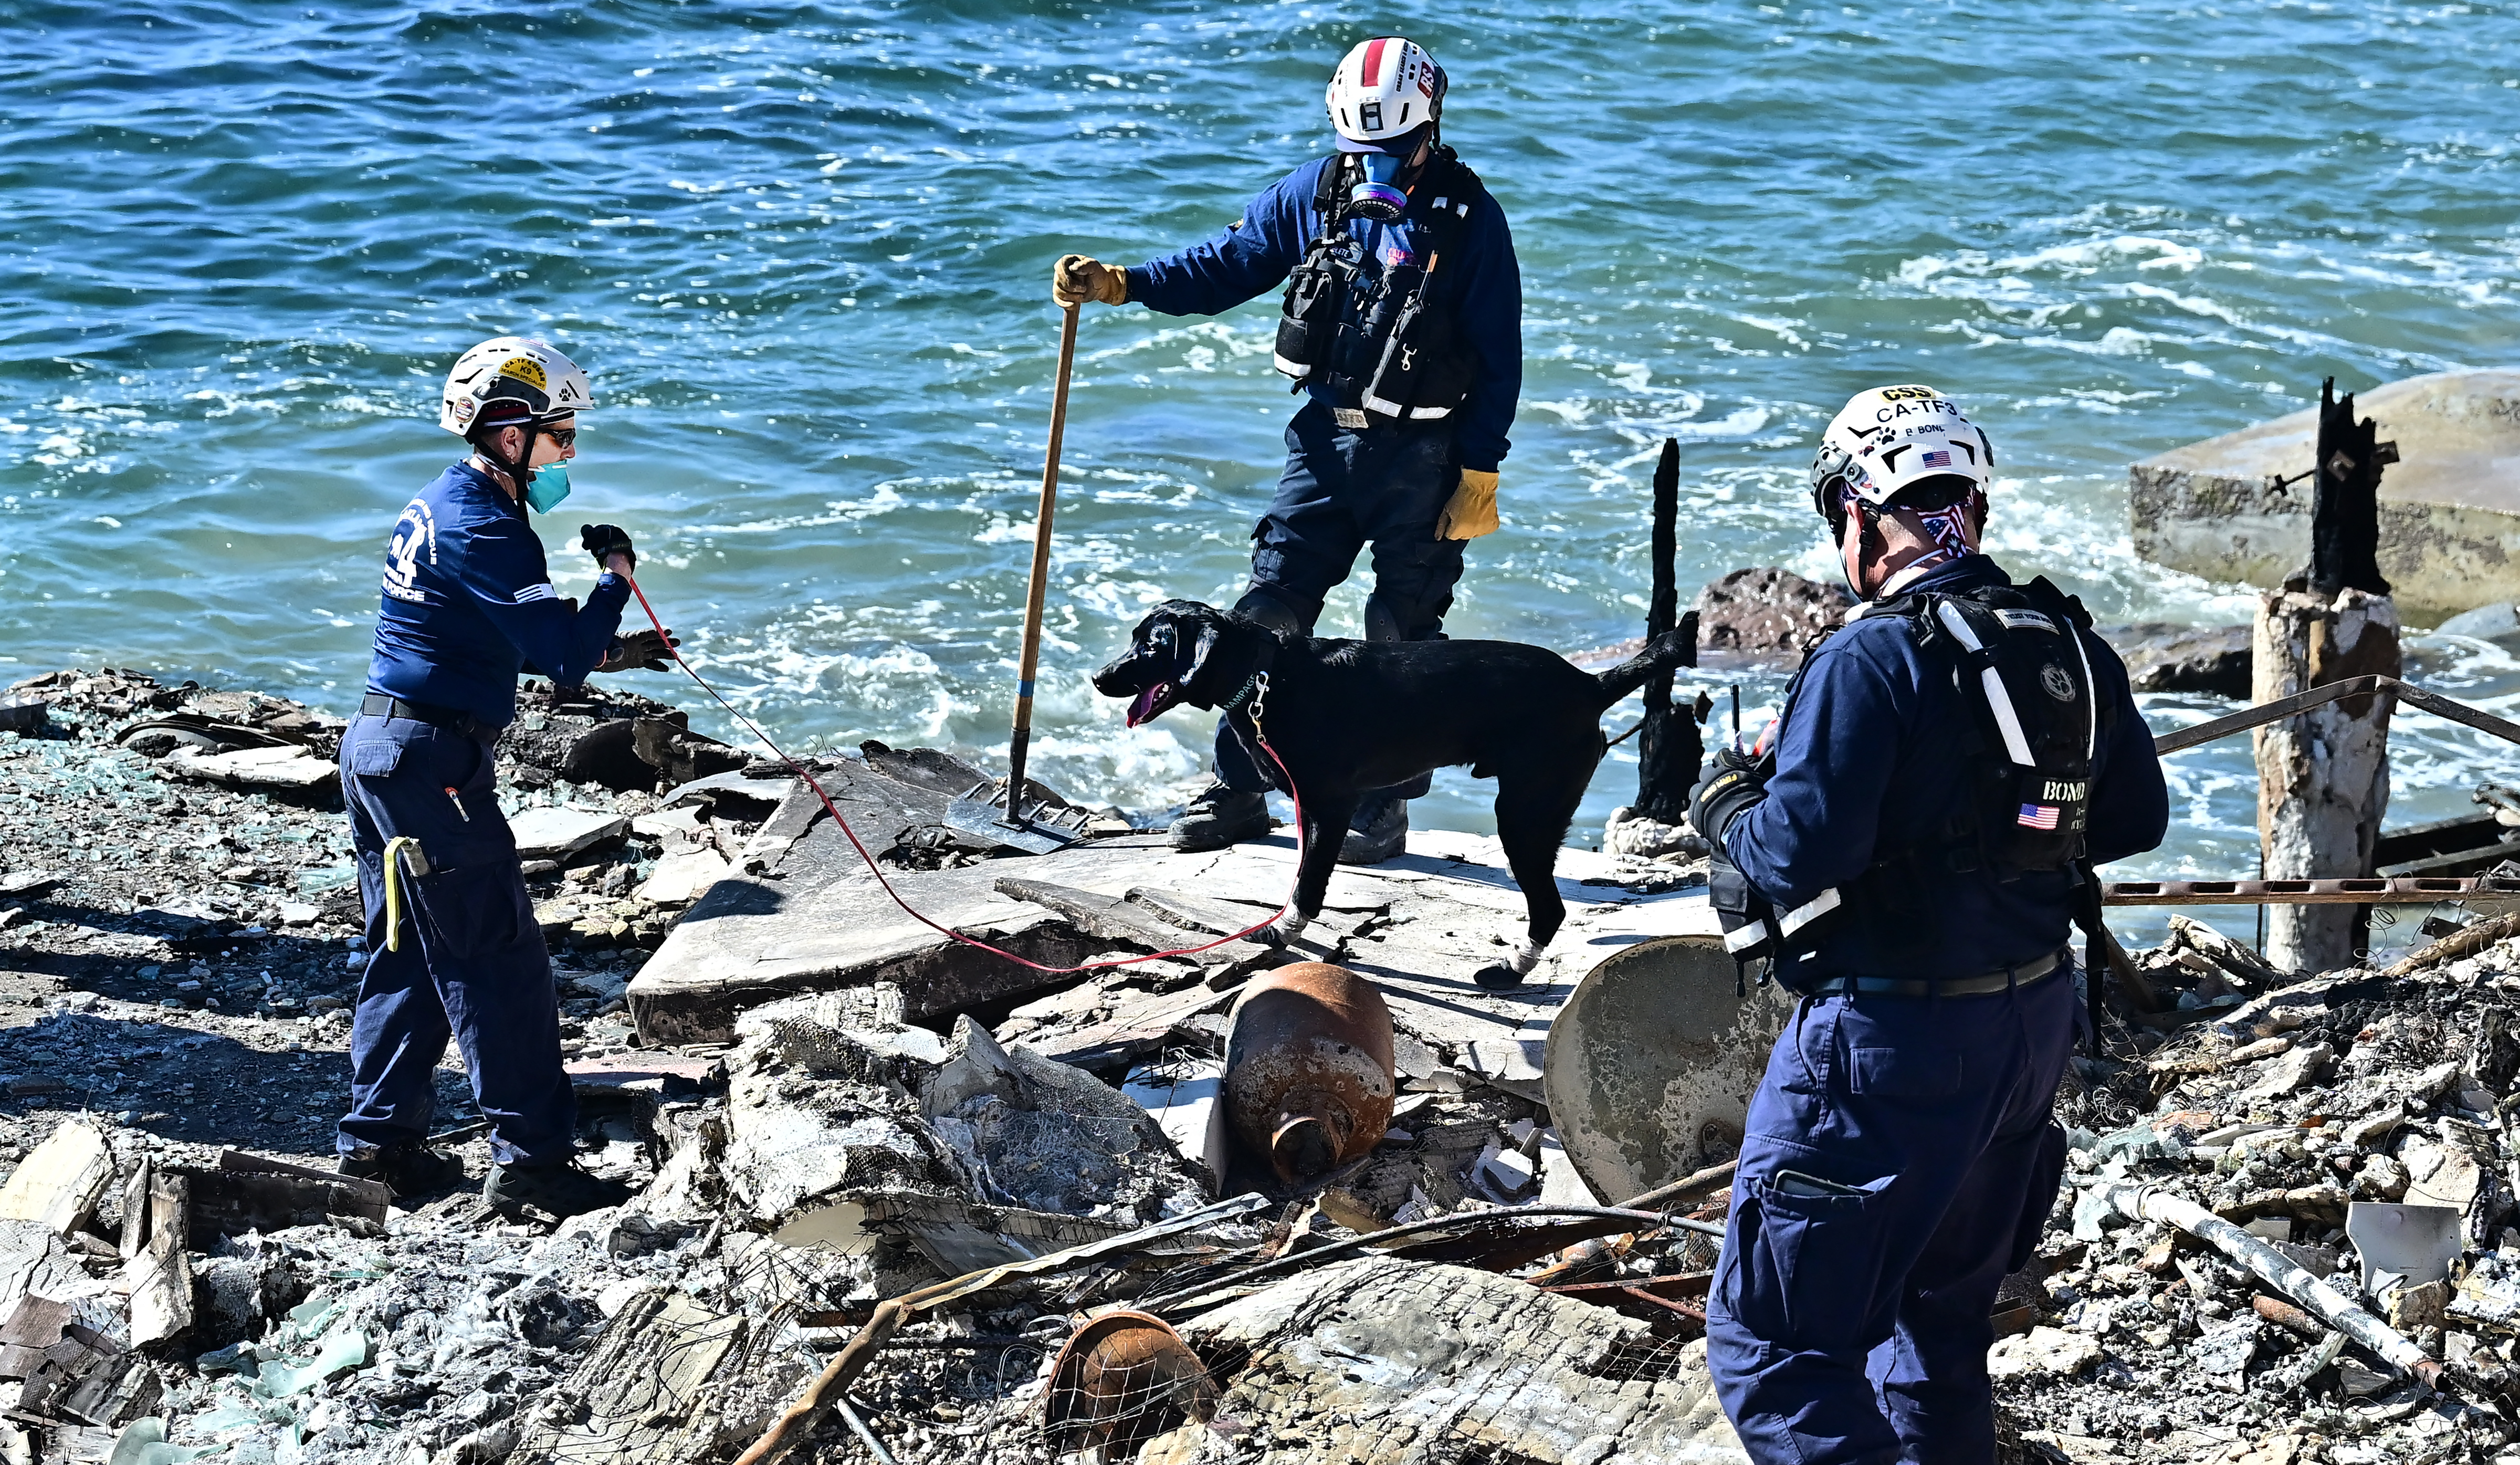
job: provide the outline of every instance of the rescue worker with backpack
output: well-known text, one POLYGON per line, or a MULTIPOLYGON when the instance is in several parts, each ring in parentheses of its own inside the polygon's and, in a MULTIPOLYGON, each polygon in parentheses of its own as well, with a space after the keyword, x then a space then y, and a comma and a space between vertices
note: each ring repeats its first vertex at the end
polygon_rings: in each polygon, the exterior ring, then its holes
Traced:
POLYGON ((1996 1437, 1986 1362, 1999 1282, 2027 1261, 2055 1198, 2067 1146, 2050 1107, 2076 1033, 2078 1009, 2068 925, 2098 916, 2094 865, 2156 847, 2168 826, 2165 781, 2119 658, 2092 632, 2081 605, 2042 578, 2017 586, 1980 548, 1995 450, 1953 401, 1926 386, 1892 386, 1858 393, 1828 426, 1810 477, 1815 507, 1828 522, 1846 579, 1865 604, 1807 656, 1758 751, 1722 750, 1693 798, 1692 819, 1713 847, 1712 896, 1735 959, 1799 998, 1749 1107, 1725 1247, 1706 1302, 1713 1385, 1750 1457, 1761 1462, 1992 1461, 1996 1437))
MULTIPOLYGON (((1376 585, 1365 608, 1368 640, 1436 639, 1462 569, 1464 542, 1497 528, 1496 490, 1521 380, 1520 282, 1503 209, 1440 137, 1447 75, 1422 47, 1393 35, 1360 41, 1340 62, 1327 92, 1337 148, 1265 189, 1227 231, 1177 254, 1124 269, 1071 253, 1055 266, 1054 297, 1060 304, 1140 302, 1163 314, 1215 315, 1286 282, 1273 358, 1307 399, 1285 431, 1288 457, 1274 500, 1255 527, 1251 584, 1234 609, 1278 629, 1310 635, 1325 601, 1370 542, 1376 585)), ((1175 848, 1213 849, 1268 832, 1263 762, 1220 718, 1214 782, 1170 828, 1175 848)), ((1361 800, 1339 857, 1344 864, 1374 864, 1405 849, 1408 800, 1427 791, 1423 775, 1361 800)))
POLYGON ((338 1169, 409 1196, 448 1188, 467 1178, 459 1159, 429 1145, 436 1067, 452 1037, 489 1132, 493 1167, 483 1190, 493 1209, 515 1219, 530 1209, 563 1216, 622 1203, 629 1189, 576 1167, 574 1092, 562 1067, 555 977, 494 786, 494 746, 516 712, 517 675, 528 666, 562 685, 581 684, 588 674, 662 665, 671 641, 652 630, 615 636, 636 560, 630 537, 615 526, 582 526, 580 542, 602 572, 582 606, 558 594, 527 510, 548 515, 565 496, 581 413, 596 405, 586 374, 546 341, 503 336, 468 349, 449 372, 438 422, 472 448, 401 510, 387 548, 367 691, 340 743, 341 787, 354 837, 369 956, 352 1013, 350 1109, 338 1125, 338 1169))

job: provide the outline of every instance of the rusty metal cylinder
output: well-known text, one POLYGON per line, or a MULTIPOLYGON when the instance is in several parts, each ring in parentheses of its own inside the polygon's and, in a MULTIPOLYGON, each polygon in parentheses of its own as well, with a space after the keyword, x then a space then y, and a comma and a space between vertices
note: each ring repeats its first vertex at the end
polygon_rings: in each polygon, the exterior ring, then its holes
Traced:
POLYGON ((1103 1461, 1135 1461, 1142 1445, 1189 1418, 1204 1422, 1215 1415, 1219 1392, 1200 1359, 1168 1324, 1150 1314, 1128 1309, 1115 1309, 1096 1315, 1075 1330, 1055 1362, 1045 1401, 1047 1442, 1061 1455, 1095 1450, 1103 1461))
POLYGON ((1392 1022, 1387 1004, 1372 984, 1352 971, 1326 963, 1298 963, 1264 973, 1246 986, 1233 1009, 1226 1043, 1225 1097, 1229 1129, 1248 1154, 1267 1158, 1282 1183, 1307 1181, 1372 1151, 1388 1126, 1396 1089, 1392 1022))

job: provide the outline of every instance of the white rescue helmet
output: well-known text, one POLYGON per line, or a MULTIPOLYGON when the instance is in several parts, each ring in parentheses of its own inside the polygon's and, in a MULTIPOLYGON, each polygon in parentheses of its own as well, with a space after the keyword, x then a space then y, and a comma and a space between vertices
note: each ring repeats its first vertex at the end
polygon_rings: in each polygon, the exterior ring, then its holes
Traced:
POLYGON ((1400 36, 1379 36, 1356 44, 1339 63, 1327 90, 1327 108, 1344 151, 1374 151, 1371 145, 1394 141, 1440 117, 1448 78, 1426 50, 1400 36))
POLYGON ((1854 395, 1826 427, 1809 477, 1815 509, 1825 518, 1836 520, 1845 488, 1875 509, 1884 507, 1906 490, 1929 480, 1959 478, 1967 482, 1947 484, 1955 493, 1937 496, 1946 503, 1965 491, 1983 491, 1991 481, 1995 455, 1988 435, 1968 422, 1954 401, 1928 386, 1905 385, 1871 389, 1854 395))
POLYGON ((476 428, 541 423, 596 406, 587 375, 553 345, 539 339, 505 336, 481 343, 463 353, 449 373, 442 394, 440 425, 445 431, 468 437, 476 428))

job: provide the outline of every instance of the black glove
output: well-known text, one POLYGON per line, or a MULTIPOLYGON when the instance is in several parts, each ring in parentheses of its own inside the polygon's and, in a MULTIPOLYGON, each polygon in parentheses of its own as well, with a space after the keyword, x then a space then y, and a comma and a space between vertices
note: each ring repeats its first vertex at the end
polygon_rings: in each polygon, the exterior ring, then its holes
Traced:
POLYGON ((605 570, 608 557, 616 552, 626 557, 635 571, 636 560, 631 538, 625 530, 613 525, 581 525, 582 547, 592 555, 600 571, 605 570))
POLYGON ((1690 822, 1704 839, 1720 847, 1731 821, 1768 797, 1760 759, 1731 748, 1719 748, 1713 756, 1713 767, 1692 793, 1690 822))
POLYGON ((607 673, 634 669, 664 670, 672 662, 671 648, 680 646, 679 638, 651 629, 638 631, 614 640, 594 670, 607 673))

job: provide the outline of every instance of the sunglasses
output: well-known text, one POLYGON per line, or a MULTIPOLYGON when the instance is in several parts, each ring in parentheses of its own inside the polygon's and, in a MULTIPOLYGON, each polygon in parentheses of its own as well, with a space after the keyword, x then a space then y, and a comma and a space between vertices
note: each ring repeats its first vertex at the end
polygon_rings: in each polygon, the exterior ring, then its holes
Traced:
POLYGON ((579 430, 573 426, 566 428, 544 428, 539 430, 539 435, 561 449, 567 449, 573 446, 579 430))

